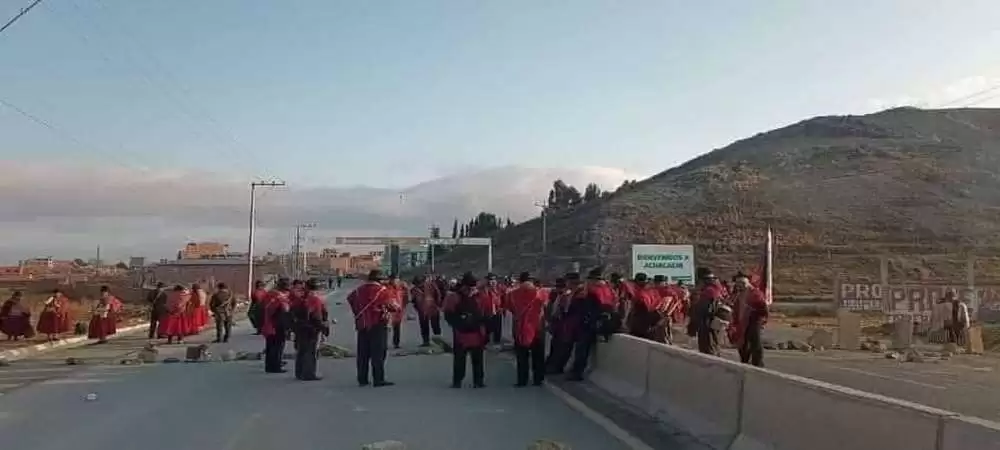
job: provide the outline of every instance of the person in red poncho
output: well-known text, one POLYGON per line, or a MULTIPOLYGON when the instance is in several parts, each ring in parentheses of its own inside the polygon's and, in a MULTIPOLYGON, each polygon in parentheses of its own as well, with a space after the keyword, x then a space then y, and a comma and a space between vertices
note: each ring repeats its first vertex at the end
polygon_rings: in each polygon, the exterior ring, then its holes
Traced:
POLYGON ((489 340, 496 345, 502 344, 504 311, 502 307, 502 287, 498 285, 498 278, 494 273, 487 274, 485 282, 479 290, 479 302, 484 305, 484 311, 488 336, 489 340))
POLYGON ((574 334, 577 327, 577 318, 569 316, 569 312, 574 292, 580 287, 580 278, 578 273, 567 273, 565 277, 556 279, 554 288, 550 290, 548 307, 546 313, 548 328, 551 334, 550 347, 546 361, 547 373, 551 375, 562 374, 572 354, 574 343, 574 334))
POLYGON ((34 330, 32 327, 30 319, 31 315, 30 310, 23 305, 22 300, 23 295, 21 291, 14 291, 9 299, 5 301, 0 309, 0 332, 6 335, 8 340, 17 340, 21 338, 30 338, 34 336, 34 330))
POLYGON ((263 321, 263 307, 266 301, 268 294, 265 283, 259 280, 254 283, 254 288, 250 296, 251 302, 247 314, 252 326, 254 327, 256 335, 260 335, 263 321))
POLYGON ((392 344, 395 349, 399 349, 401 341, 401 327, 405 311, 404 307, 407 295, 405 286, 396 274, 392 273, 388 278, 385 284, 386 289, 390 298, 394 305, 394 307, 391 313, 392 344))
POLYGON ((428 347, 431 345, 430 340, 432 330, 434 336, 441 336, 440 312, 443 296, 434 282, 426 276, 418 275, 413 280, 413 285, 410 291, 410 298, 418 315, 418 319, 422 341, 421 347, 428 347))
POLYGON ((70 330, 70 322, 68 305, 68 301, 64 294, 59 289, 55 289, 51 297, 46 300, 36 326, 38 333, 45 334, 48 341, 54 341, 59 334, 65 333, 70 330))
POLYGON ((107 313, 104 321, 103 322, 105 329, 105 337, 113 335, 117 333, 117 326, 124 308, 123 302, 111 293, 109 286, 102 286, 100 289, 100 299, 104 301, 107 306, 107 313))
POLYGON ((548 295, 537 286, 531 279, 530 273, 524 272, 518 276, 519 285, 508 293, 506 307, 512 315, 512 332, 514 339, 516 362, 517 382, 515 386, 524 387, 528 384, 529 368, 535 386, 540 386, 544 382, 545 368, 545 335, 544 324, 546 306, 548 302, 548 295))
POLYGON ((699 268, 698 273, 698 278, 695 291, 696 299, 692 302, 688 327, 688 335, 697 338, 699 352, 719 356, 721 353, 720 349, 721 335, 731 319, 731 309, 726 303, 728 293, 713 273, 705 268, 699 268))
POLYGON ((356 363, 357 367, 357 380, 360 386, 369 386, 369 370, 370 368, 374 387, 392 386, 394 383, 385 380, 385 363, 387 352, 388 329, 391 319, 391 313, 395 306, 387 289, 382 283, 382 271, 375 269, 369 272, 367 281, 348 295, 347 299, 354 315, 357 339, 356 363))
POLYGON ((610 285, 603 278, 603 268, 594 268, 588 274, 588 280, 584 287, 576 293, 570 307, 570 315, 579 317, 580 319, 575 337, 572 373, 566 380, 573 381, 582 381, 591 355, 596 348, 598 335, 605 330, 617 306, 617 301, 610 285))
POLYGON ((762 331, 768 316, 768 306, 764 293, 752 285, 748 276, 742 273, 737 273, 733 285, 734 291, 733 300, 733 319, 729 334, 730 342, 738 349, 741 361, 763 368, 763 354, 762 331))
POLYGON ((291 287, 288 279, 284 278, 278 280, 276 287, 270 294, 264 308, 263 314, 262 333, 265 339, 264 369, 266 373, 283 373, 287 372, 282 367, 282 357, 284 353, 285 344, 290 331, 289 315, 291 300, 291 287))
POLYGON ((321 336, 328 336, 330 332, 328 314, 318 280, 310 279, 305 283, 306 293, 304 299, 293 306, 291 312, 293 323, 296 350, 295 371, 295 378, 304 381, 317 381, 322 379, 317 373, 317 350, 321 336))
POLYGON ((617 300, 617 307, 610 327, 609 334, 616 332, 628 332, 628 319, 632 306, 632 300, 635 294, 635 284, 626 279, 619 273, 612 273, 610 277, 610 284, 617 300))
POLYGON ((443 307, 446 320, 453 330, 454 334, 453 345, 453 367, 452 388, 461 388, 466 372, 466 360, 471 359, 474 387, 479 388, 485 387, 485 371, 484 352, 487 341, 486 322, 488 307, 483 301, 484 297, 479 295, 479 291, 477 287, 478 281, 471 272, 466 272, 463 276, 458 289, 448 294, 443 307))
POLYGON ((663 297, 657 288, 648 284, 648 275, 644 273, 637 273, 634 278, 635 286, 634 302, 629 324, 629 335, 658 342, 669 343, 669 334, 668 330, 669 324, 669 307, 670 297, 663 297))
POLYGON ((173 344, 175 340, 179 343, 183 343, 183 339, 189 329, 188 320, 188 304, 191 296, 190 292, 182 286, 176 285, 168 295, 166 311, 164 315, 159 322, 158 336, 162 338, 167 338, 167 344, 173 344))

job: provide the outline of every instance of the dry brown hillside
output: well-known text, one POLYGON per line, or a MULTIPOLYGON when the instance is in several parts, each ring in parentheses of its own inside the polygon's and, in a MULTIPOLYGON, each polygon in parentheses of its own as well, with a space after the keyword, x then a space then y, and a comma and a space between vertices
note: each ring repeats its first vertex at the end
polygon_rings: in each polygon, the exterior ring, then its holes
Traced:
MULTIPOLYGON (((964 280, 964 263, 920 256, 947 252, 960 259, 963 252, 972 251, 982 255, 999 255, 1000 201, 1000 109, 925 110, 900 108, 869 115, 818 117, 739 141, 659 174, 608 197, 550 215, 548 222, 548 257, 541 261, 541 220, 534 219, 495 235, 496 272, 545 269, 549 276, 565 270, 575 260, 584 267, 600 264, 627 273, 629 248, 632 243, 695 243, 699 264, 727 272, 757 262, 763 232, 769 224, 776 231, 776 290, 784 297, 828 296, 838 275, 878 276, 877 260, 862 255, 893 253, 892 276, 930 280, 964 280)), ((486 267, 484 251, 464 247, 438 260, 439 271, 486 267)), ((977 266, 977 277, 1000 279, 1000 265, 986 261, 977 266)))

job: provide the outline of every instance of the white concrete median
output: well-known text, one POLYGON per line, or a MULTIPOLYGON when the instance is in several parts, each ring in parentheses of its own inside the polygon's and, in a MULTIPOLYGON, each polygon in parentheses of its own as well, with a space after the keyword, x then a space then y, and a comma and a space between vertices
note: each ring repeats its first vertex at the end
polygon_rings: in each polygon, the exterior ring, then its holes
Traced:
POLYGON ((610 342, 599 347, 591 382, 621 400, 640 409, 658 420, 685 431, 716 450, 828 450, 855 449, 964 450, 1000 448, 1000 424, 810 379, 758 368, 672 346, 655 343, 625 335, 616 335, 610 342))

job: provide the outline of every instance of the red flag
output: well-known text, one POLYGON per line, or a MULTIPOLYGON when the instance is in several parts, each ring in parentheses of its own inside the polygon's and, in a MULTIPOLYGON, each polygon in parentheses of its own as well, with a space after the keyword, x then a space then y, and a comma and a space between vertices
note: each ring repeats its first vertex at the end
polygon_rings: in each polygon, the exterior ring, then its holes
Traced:
POLYGON ((773 235, 772 230, 768 227, 764 249, 761 263, 754 272, 753 277, 752 284, 763 293, 768 306, 772 303, 773 297, 772 291, 773 287, 773 235))

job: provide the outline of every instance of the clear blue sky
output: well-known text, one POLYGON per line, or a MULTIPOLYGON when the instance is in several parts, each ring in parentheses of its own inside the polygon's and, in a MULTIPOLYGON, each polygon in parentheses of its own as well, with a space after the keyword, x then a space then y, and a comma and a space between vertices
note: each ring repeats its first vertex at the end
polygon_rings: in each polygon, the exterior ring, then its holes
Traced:
MULTIPOLYGON (((75 136, 82 144, 71 142, 0 107, 0 159, 8 161, 73 161, 146 167, 223 169, 244 176, 274 174, 293 182, 323 185, 407 185, 459 167, 522 164, 545 167, 564 164, 620 167, 648 175, 735 140, 812 115, 871 112, 873 99, 928 94, 965 77, 1000 75, 1000 3, 995 0, 948 2, 926 0, 594 1, 495 0, 491 1, 175 0, 48 0, 0 37, 0 96, 75 136), (407 169, 386 176, 387 167, 407 169)), ((10 17, 30 0, 0 0, 0 18, 10 17)))

